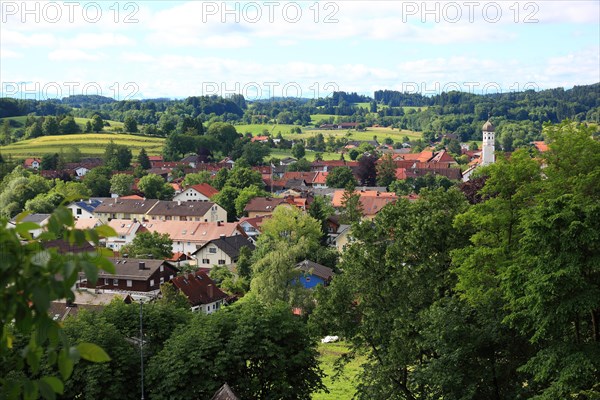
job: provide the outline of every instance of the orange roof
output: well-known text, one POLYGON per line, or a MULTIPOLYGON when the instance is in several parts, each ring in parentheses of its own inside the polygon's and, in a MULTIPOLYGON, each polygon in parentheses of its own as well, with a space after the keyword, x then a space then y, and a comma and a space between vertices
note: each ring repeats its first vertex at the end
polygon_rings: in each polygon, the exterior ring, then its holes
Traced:
POLYGON ((396 171, 395 176, 397 180, 405 180, 407 179, 406 168, 397 168, 396 171))
POLYGON ((315 184, 324 184, 326 183, 326 179, 329 173, 327 172, 317 172, 314 178, 312 183, 315 184))
POLYGON ((136 234, 141 227, 141 223, 126 219, 113 219, 106 224, 114 229, 118 236, 122 236, 121 235, 125 236, 133 234, 136 234))
POLYGON ((533 143, 537 150, 541 152, 545 152, 549 150, 549 148, 547 144, 543 141, 534 141, 533 143))
POLYGON ((210 240, 217 239, 222 235, 231 236, 241 233, 237 229, 238 223, 199 222, 195 221, 166 221, 152 220, 142 223, 143 227, 150 232, 157 232, 161 234, 168 234, 173 241, 181 241, 198 243, 202 244, 210 240))
POLYGON ((425 151, 425 150, 420 153, 410 153, 398 155, 403 159, 406 160, 412 160, 422 162, 426 162, 430 160, 433 156, 434 155, 432 151, 425 151))
POLYGON ((443 150, 442 150, 436 154, 429 162, 440 163, 456 163, 456 162, 453 158, 447 151, 443 150))
POLYGON ((268 141, 269 137, 267 136, 254 136, 251 140, 251 142, 255 142, 268 141))
POLYGON ((95 227, 100 224, 100 222, 98 218, 81 218, 75 220, 75 228, 78 229, 90 229, 95 227))
MULTIPOLYGON (((397 200, 397 195, 393 192, 381 192, 373 190, 355 190, 354 193, 359 194, 361 198, 383 198, 397 200)), ((343 197, 345 190, 336 190, 333 196, 332 203, 333 207, 342 207, 343 197)))
POLYGON ((189 187, 195 190, 199 193, 209 198, 213 196, 218 193, 218 190, 206 183, 200 183, 202 184, 193 185, 189 187))
POLYGON ((118 198, 121 199, 128 199, 139 200, 143 200, 144 198, 138 195, 130 195, 128 196, 123 196, 118 198))
POLYGON ((366 197, 361 197, 360 200, 363 210, 363 215, 371 216, 377 214, 384 206, 388 204, 393 203, 397 200, 397 197, 374 197, 368 196, 366 197))

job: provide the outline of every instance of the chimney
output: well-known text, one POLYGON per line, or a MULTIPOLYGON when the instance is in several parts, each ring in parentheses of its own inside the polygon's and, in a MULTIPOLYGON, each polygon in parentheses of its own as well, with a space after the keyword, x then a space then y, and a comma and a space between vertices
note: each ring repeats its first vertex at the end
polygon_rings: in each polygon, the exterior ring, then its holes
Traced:
POLYGON ((226 237, 226 235, 224 234, 220 234, 220 238, 222 239, 226 237))
POLYGON ((214 289, 212 284, 209 284, 208 287, 208 291, 209 299, 213 300, 212 299, 214 294, 214 289))
POLYGON ((139 261, 139 270, 144 270, 145 268, 145 262, 141 261, 139 261))
POLYGON ((221 221, 217 221, 217 226, 222 226, 222 222, 221 221))

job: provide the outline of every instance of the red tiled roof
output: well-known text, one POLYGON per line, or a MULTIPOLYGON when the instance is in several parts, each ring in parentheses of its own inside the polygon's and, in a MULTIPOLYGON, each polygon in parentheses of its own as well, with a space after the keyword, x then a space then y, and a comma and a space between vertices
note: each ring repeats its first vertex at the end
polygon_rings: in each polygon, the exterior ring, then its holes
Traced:
POLYGON ((268 141, 269 137, 267 136, 254 136, 251 140, 251 142, 257 142, 268 141))
POLYGON ((200 183, 202 184, 193 185, 188 188, 192 188, 195 190, 199 193, 207 197, 208 198, 210 198, 218 193, 218 190, 206 183, 200 183))
POLYGON ((212 303, 219 300, 225 299, 227 295, 221 291, 207 274, 201 271, 197 271, 195 272, 175 277, 172 282, 188 299, 192 306, 212 303))
POLYGON ((543 141, 534 141, 533 143, 537 150, 541 152, 545 152, 549 150, 549 148, 547 144, 543 141))
MULTIPOLYGON (((397 195, 392 192, 381 192, 373 190, 355 190, 356 194, 360 195, 361 199, 365 197, 370 198, 383 198, 397 200, 397 195)), ((345 190, 338 190, 334 192, 332 200, 332 207, 342 207, 343 197, 345 190)))

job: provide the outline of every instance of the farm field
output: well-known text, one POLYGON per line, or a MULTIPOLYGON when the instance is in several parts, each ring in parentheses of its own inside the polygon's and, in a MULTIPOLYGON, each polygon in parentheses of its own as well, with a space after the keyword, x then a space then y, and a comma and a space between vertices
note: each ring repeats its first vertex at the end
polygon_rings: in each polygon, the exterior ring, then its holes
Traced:
MULTIPOLYGON (((237 132, 242 133, 250 132, 254 136, 261 135, 265 129, 270 132, 274 137, 279 131, 285 139, 289 140, 306 139, 320 133, 326 138, 330 135, 336 137, 346 137, 350 140, 358 140, 362 141, 369 140, 373 140, 373 136, 377 136, 379 141, 387 137, 391 137, 395 141, 400 141, 405 135, 412 139, 420 139, 422 136, 421 132, 393 129, 389 127, 371 127, 362 132, 351 130, 328 130, 310 127, 301 127, 302 134, 291 133, 291 129, 296 125, 260 124, 249 125, 244 125, 235 125, 237 132)), ((320 116, 329 116, 324 114, 320 114, 320 116)))
POLYGON ((347 364, 344 369, 342 374, 334 381, 332 378, 335 373, 334 366, 336 360, 343 354, 348 352, 348 346, 342 342, 335 343, 319 344, 318 348, 320 355, 320 365, 326 375, 323 381, 326 387, 329 389, 330 393, 314 393, 311 400, 328 400, 332 399, 341 400, 351 400, 355 394, 357 383, 357 377, 361 368, 361 364, 365 361, 364 357, 358 357, 347 364))
POLYGON ((59 153, 66 150, 70 147, 75 146, 80 150, 83 156, 97 156, 103 154, 105 147, 111 140, 118 144, 128 146, 134 155, 138 154, 141 148, 145 148, 149 155, 157 155, 161 152, 164 140, 163 138, 147 137, 143 136, 123 134, 93 133, 89 134, 77 134, 67 135, 45 136, 21 141, 5 146, 0 147, 0 154, 19 158, 34 157, 40 157, 45 154, 50 153, 59 153))
MULTIPOLYGON (((271 154, 267 159, 273 157, 277 158, 282 159, 286 157, 293 157, 291 150, 277 149, 271 149, 271 154)), ((341 156, 340 153, 322 152, 323 160, 339 160, 341 156)), ((306 150, 305 158, 309 161, 314 161, 315 156, 316 152, 311 150, 306 150)), ((345 155, 346 159, 350 160, 349 156, 345 155)))

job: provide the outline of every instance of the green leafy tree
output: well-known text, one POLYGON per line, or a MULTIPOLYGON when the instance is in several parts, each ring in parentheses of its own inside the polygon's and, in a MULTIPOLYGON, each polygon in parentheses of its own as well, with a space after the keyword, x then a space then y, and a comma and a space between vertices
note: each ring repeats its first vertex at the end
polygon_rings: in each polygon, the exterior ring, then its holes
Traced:
MULTIPOLYGON (((355 224, 351 233, 356 240, 345 250, 340 267, 345 273, 336 276, 327 290, 318 291, 317 308, 309 319, 326 332, 335 332, 345 337, 351 345, 350 356, 366 352, 367 361, 359 377, 357 399, 403 399, 464 398, 465 392, 445 393, 444 386, 462 373, 463 362, 470 360, 469 348, 463 350, 464 359, 452 359, 460 368, 439 369, 436 379, 423 379, 424 375, 429 377, 431 365, 440 357, 454 355, 441 353, 442 347, 430 337, 441 341, 443 332, 426 330, 431 325, 432 306, 445 299, 451 293, 452 283, 450 251, 463 245, 465 234, 452 228, 453 216, 465 210, 468 205, 460 191, 447 191, 425 192, 416 203, 403 199, 379 212, 374 220, 355 224), (397 297, 398 292, 407 293, 407 296, 397 297)), ((476 377, 477 385, 493 385, 493 375, 486 372, 476 377)), ((435 319, 443 321, 443 316, 435 319)))
POLYGON ((111 177, 110 182, 110 192, 118 195, 119 196, 126 196, 132 194, 134 190, 132 190, 135 180, 134 176, 129 174, 116 174, 111 177))
POLYGON ((309 205, 308 213, 311 217, 320 222, 321 226, 321 243, 326 244, 328 233, 328 223, 327 219, 334 214, 334 210, 327 200, 322 196, 315 196, 312 203, 309 205))
POLYGON ((229 186, 234 187, 240 190, 253 185, 259 187, 264 187, 264 184, 262 180, 262 176, 259 171, 252 170, 250 167, 240 166, 236 162, 236 164, 229 174, 225 185, 229 186))
POLYGON ((212 182, 212 186, 219 190, 221 190, 225 185, 226 184, 229 177, 229 170, 225 168, 221 168, 216 174, 212 182))
POLYGON ((292 155, 297 159, 303 158, 304 157, 306 153, 305 148, 303 143, 296 143, 292 148, 292 155))
POLYGON ((166 343, 164 349, 151 360, 148 366, 148 387, 152 399, 169 399, 210 398, 225 381, 232 386, 240 398, 271 398, 292 399, 309 398, 312 392, 325 389, 321 381, 323 374, 318 365, 316 348, 303 322, 291 313, 289 307, 280 303, 267 307, 250 300, 245 300, 209 316, 198 313, 185 328, 177 330, 166 343), (195 360, 212 360, 212 368, 198 368, 195 360), (165 371, 168 371, 169 379, 165 380, 165 371))
POLYGON ((246 187, 240 191, 235 201, 235 209, 238 216, 242 216, 244 213, 244 209, 250 200, 256 197, 264 197, 269 196, 267 192, 255 185, 250 186, 246 187))
POLYGON ((6 229, 6 221, 0 224, 0 255, 2 259, 2 283, 0 291, 5 307, 0 307, 0 318, 3 324, 3 331, 0 340, 0 397, 5 398, 21 397, 55 399, 57 394, 65 393, 65 382, 72 376, 74 366, 82 359, 94 362, 110 362, 110 358, 99 346, 83 341, 75 345, 64 332, 62 325, 53 319, 49 312, 51 302, 57 300, 74 299, 73 287, 79 278, 79 273, 84 271, 88 280, 96 281, 100 267, 110 273, 114 273, 114 266, 99 253, 61 254, 56 248, 49 245, 48 241, 60 238, 77 247, 89 241, 98 244, 99 238, 114 235, 115 231, 106 227, 76 231, 72 214, 67 208, 60 207, 52 214, 44 232, 34 241, 28 231, 41 228, 33 222, 21 222, 19 217, 14 229, 6 229))
POLYGON ((308 172, 311 170, 312 164, 305 158, 300 158, 295 162, 291 164, 287 167, 287 171, 292 172, 308 172))
POLYGON ((59 155, 58 153, 50 154, 52 153, 47 153, 42 156, 41 165, 41 169, 44 170, 56 170, 58 166, 59 160, 59 155))
POLYGON ((34 198, 41 193, 47 193, 50 189, 50 182, 38 175, 33 175, 19 166, 8 175, 4 179, 2 183, 3 190, 0 194, 0 213, 4 216, 9 217, 13 217, 23 210, 27 201, 34 198))
POLYGON ((122 247, 121 254, 126 254, 132 258, 146 258, 163 259, 172 257, 172 245, 173 243, 168 234, 161 234, 157 232, 143 232, 138 234, 130 244, 122 247))
POLYGON ((268 157, 271 151, 271 149, 266 145, 261 143, 255 142, 249 142, 243 146, 242 157, 247 161, 249 165, 253 166, 262 165, 265 157, 268 157))
POLYGON ((106 197, 110 196, 110 191, 111 185, 110 178, 111 170, 106 167, 97 167, 92 169, 85 175, 83 183, 89 189, 91 193, 90 195, 96 197, 106 197))
POLYGON ((130 378, 137 375, 139 367, 139 351, 129 341, 114 325, 110 323, 99 313, 84 310, 79 312, 76 318, 71 317, 65 321, 64 330, 68 338, 74 343, 80 343, 93 342, 105 349, 110 358, 109 362, 99 364, 84 361, 79 363, 74 367, 72 375, 65 385, 64 394, 65 398, 82 398, 89 399, 106 398, 137 399, 139 392, 139 380, 130 378))
POLYGON ((75 119, 71 116, 66 116, 66 117, 62 119, 59 125, 59 127, 60 133, 65 134, 72 134, 79 133, 82 131, 81 130, 79 126, 75 121, 75 119))
POLYGON ((390 154, 386 154, 381 158, 380 162, 377 166, 377 185, 382 186, 388 187, 392 182, 396 180, 396 164, 390 154))
POLYGON ((236 130, 234 126, 230 124, 221 122, 213 122, 209 127, 206 134, 214 138, 220 146, 220 148, 224 154, 228 154, 233 148, 235 141, 240 137, 236 130))
POLYGON ((132 156, 131 150, 125 145, 118 145, 111 141, 105 148, 104 159, 105 166, 109 167, 113 170, 123 171, 129 169, 131 164, 132 156))
POLYGON ((44 119, 44 123, 42 125, 44 132, 45 135, 56 135, 60 133, 59 130, 59 125, 57 120, 55 117, 49 116, 44 119))
POLYGON ((326 182, 327 186, 331 188, 344 188, 349 185, 353 185, 353 188, 356 184, 356 179, 353 174, 351 169, 348 167, 336 167, 327 175, 326 182))
POLYGON ((347 224, 350 224, 358 222, 362 219, 364 212, 362 204, 360 200, 360 194, 355 191, 352 185, 348 185, 345 190, 343 194, 342 201, 342 210, 340 218, 340 221, 347 224))
POLYGON ((97 114, 95 114, 92 118, 91 123, 92 127, 92 131, 97 133, 102 131, 104 126, 104 122, 101 116, 97 114))
POLYGON ((8 119, 4 119, 0 128, 0 137, 2 141, 2 144, 7 145, 11 143, 12 141, 10 122, 8 119))
POLYGON ((137 159, 138 164, 145 170, 151 169, 151 165, 150 160, 145 149, 146 148, 142 148, 139 153, 137 159))
POLYGON ((174 190, 172 186, 164 180, 161 176, 154 174, 149 174, 139 179, 138 186, 139 190, 143 192, 146 198, 156 199, 163 200, 171 200, 174 194, 174 190))
POLYGON ((124 131, 126 132, 133 133, 137 133, 138 131, 138 127, 136 119, 131 116, 127 116, 124 121, 124 131))
POLYGON ((190 186, 205 183, 209 184, 213 183, 211 173, 208 171, 202 171, 197 173, 192 173, 186 174, 183 182, 184 186, 190 186))
POLYGON ((442 188, 446 190, 456 185, 457 182, 451 180, 444 176, 440 175, 427 174, 427 175, 415 178, 409 177, 404 180, 396 180, 390 184, 389 189, 399 195, 419 194, 422 189, 434 190, 438 188, 442 188))
POLYGON ((229 222, 235 221, 236 211, 236 206, 235 202, 240 192, 240 189, 230 186, 225 186, 220 192, 214 195, 211 200, 219 205, 226 210, 229 222))

